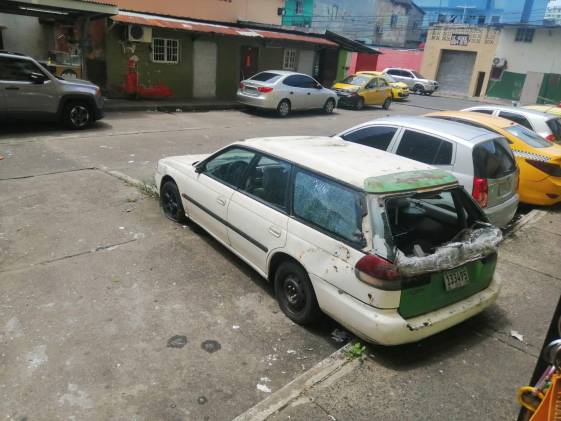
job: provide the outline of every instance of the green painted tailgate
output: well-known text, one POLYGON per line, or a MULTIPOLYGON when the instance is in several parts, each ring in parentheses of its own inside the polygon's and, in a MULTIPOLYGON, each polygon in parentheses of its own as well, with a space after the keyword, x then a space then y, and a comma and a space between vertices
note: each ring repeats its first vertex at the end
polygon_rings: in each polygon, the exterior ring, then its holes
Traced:
POLYGON ((421 315, 447 306, 462 300, 488 287, 493 277, 497 260, 497 255, 493 254, 481 260, 469 263, 465 265, 469 276, 469 283, 462 287, 449 291, 445 289, 443 272, 432 273, 428 284, 405 289, 401 290, 401 295, 399 311, 402 317, 409 318, 421 315))

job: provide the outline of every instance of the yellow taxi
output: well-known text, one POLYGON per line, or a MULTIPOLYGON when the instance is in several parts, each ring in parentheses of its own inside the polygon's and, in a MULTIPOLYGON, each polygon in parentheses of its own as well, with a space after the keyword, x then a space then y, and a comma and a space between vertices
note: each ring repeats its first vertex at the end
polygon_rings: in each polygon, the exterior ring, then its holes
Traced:
POLYGON ((426 114, 427 117, 443 119, 483 128, 496 133, 506 138, 513 152, 520 170, 519 185, 520 202, 536 205, 551 205, 561 202, 561 146, 545 140, 534 132, 510 120, 475 112, 455 111, 444 111, 426 114))
POLYGON ((408 85, 406 83, 397 81, 393 79, 391 75, 385 74, 383 72, 373 71, 360 71, 355 74, 361 75, 376 76, 383 77, 390 86, 392 90, 392 100, 402 100, 408 97, 410 93, 408 85))
POLYGON ((363 109, 365 105, 381 105, 386 111, 390 107, 392 100, 391 88, 384 77, 358 74, 348 75, 342 82, 337 83, 331 88, 338 94, 338 106, 349 106, 359 110, 363 109))
POLYGON ((544 113, 551 114, 556 116, 561 117, 561 104, 557 105, 541 105, 537 104, 537 105, 524 106, 523 108, 531 109, 532 110, 539 111, 544 113))

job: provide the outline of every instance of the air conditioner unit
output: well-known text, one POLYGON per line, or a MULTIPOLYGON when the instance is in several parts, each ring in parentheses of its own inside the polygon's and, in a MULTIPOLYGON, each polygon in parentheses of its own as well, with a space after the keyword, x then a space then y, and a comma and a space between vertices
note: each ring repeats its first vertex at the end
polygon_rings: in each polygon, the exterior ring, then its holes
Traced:
POLYGON ((128 29, 127 36, 128 34, 127 40, 133 42, 141 42, 148 43, 152 42, 152 29, 153 28, 139 25, 128 25, 128 29))
POLYGON ((493 66, 496 67, 505 67, 507 62, 507 61, 505 58, 501 57, 494 57, 492 61, 493 66))

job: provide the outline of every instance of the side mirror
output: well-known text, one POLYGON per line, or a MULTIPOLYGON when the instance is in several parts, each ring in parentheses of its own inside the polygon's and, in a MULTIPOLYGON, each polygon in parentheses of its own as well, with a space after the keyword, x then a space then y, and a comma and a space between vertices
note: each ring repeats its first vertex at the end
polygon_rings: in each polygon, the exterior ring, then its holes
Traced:
POLYGON ((195 166, 195 171, 198 175, 199 174, 203 172, 204 172, 205 168, 205 164, 203 163, 196 163, 192 164, 195 166))
POLYGON ((323 86, 322 85, 318 83, 318 84, 315 85, 315 88, 319 90, 323 89, 323 86))
POLYGON ((45 82, 46 78, 42 73, 33 72, 28 75, 30 81, 35 84, 42 84, 45 82))

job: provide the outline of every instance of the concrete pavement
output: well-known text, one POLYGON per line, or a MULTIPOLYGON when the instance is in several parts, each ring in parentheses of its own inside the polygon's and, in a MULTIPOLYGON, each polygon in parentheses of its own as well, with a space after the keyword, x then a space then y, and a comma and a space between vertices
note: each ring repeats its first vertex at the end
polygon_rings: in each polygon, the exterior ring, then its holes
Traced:
MULTIPOLYGON (((210 238, 164 219, 155 200, 110 174, 118 172, 150 184, 155 160, 168 155, 210 152, 240 138, 289 134, 332 134, 388 112, 373 108, 360 112, 339 109, 333 116, 304 112, 283 120, 267 114, 216 110, 203 113, 115 112, 85 132, 68 132, 56 125, 18 124, 4 126, 0 138, 0 216, 0 391, 0 414, 9 419, 45 419, 228 420, 250 409, 341 347, 330 336, 336 324, 328 319, 311 331, 294 325, 279 311, 269 285, 210 238)), ((500 420, 515 413, 513 389, 528 380, 547 321, 559 293, 559 263, 546 253, 559 249, 559 213, 549 213, 504 245, 498 269, 506 283, 498 303, 482 315, 443 334, 411 346, 395 348, 369 348, 367 360, 345 364, 345 370, 306 392, 315 401, 297 400, 274 417, 297 419, 377 419, 408 419, 416 414, 425 419, 471 419, 488 414, 500 420), (510 337, 510 328, 523 333, 525 344, 510 337)), ((419 114, 435 109, 459 109, 474 103, 458 99, 415 97, 407 104, 394 104, 390 113, 419 114)))

